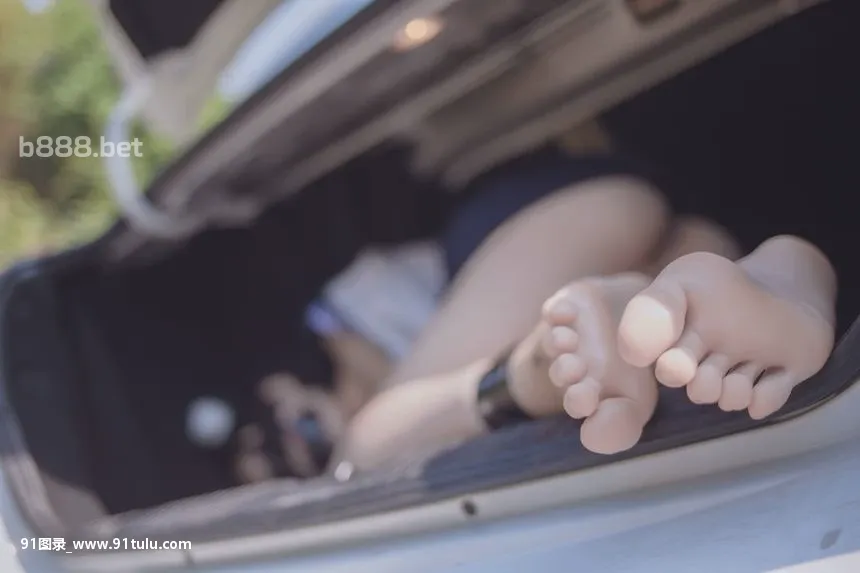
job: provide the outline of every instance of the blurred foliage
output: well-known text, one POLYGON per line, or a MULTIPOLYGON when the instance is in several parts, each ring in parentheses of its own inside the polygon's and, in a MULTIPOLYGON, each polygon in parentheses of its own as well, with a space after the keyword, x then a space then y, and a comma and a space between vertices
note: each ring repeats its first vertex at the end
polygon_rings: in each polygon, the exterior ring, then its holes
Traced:
POLYGON ((216 125, 222 122, 233 109, 233 104, 222 97, 219 93, 214 93, 206 104, 201 112, 198 126, 201 132, 207 132, 216 125))
MULTIPOLYGON (((42 14, 30 14, 19 0, 0 0, 0 267, 15 259, 91 239, 109 225, 116 213, 108 194, 107 181, 102 160, 90 157, 20 157, 19 138, 34 142, 41 136, 89 137, 95 149, 99 142, 107 117, 119 96, 120 84, 100 34, 95 15, 88 4, 77 0, 56 2, 52 9, 42 14)), ((133 159, 140 183, 148 181, 173 153, 171 145, 151 135, 138 125, 132 133, 142 141, 143 157, 133 159)))

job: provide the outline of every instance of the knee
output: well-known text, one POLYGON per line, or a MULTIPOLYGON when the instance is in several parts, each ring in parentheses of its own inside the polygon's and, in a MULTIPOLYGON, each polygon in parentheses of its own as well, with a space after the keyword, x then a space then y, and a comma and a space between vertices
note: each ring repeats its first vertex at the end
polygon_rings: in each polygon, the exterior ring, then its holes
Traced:
POLYGON ((670 226, 671 218, 671 211, 665 197, 653 184, 642 178, 626 175, 612 175, 598 178, 566 188, 562 196, 569 198, 571 207, 575 207, 579 219, 598 232, 611 233, 619 238, 637 242, 647 251, 662 240, 670 226))
POLYGON ((665 243, 672 225, 672 215, 668 202, 658 188, 645 179, 633 176, 621 175, 599 178, 570 189, 569 197, 574 197, 574 190, 581 199, 575 202, 579 214, 578 221, 593 239, 593 246, 604 245, 600 252, 605 253, 607 269, 639 269, 658 254, 665 243))
POLYGON ((641 222, 648 222, 658 227, 664 227, 668 225, 670 218, 670 208, 664 195, 657 187, 648 181, 638 177, 626 175, 617 175, 595 179, 592 183, 593 193, 601 195, 603 201, 618 210, 620 216, 632 218, 641 222))

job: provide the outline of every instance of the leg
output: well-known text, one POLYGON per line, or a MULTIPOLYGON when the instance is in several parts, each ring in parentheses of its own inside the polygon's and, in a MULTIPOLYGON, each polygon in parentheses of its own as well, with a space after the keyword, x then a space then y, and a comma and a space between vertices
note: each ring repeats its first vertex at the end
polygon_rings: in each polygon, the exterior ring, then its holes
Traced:
MULTIPOLYGON (((577 317, 564 316, 563 310, 546 304, 546 318, 516 347, 511 358, 511 391, 518 405, 536 417, 562 412, 562 405, 574 417, 587 418, 583 425, 582 440, 586 447, 596 452, 613 453, 634 446, 656 403, 656 382, 650 369, 630 367, 615 355, 615 333, 624 305, 648 283, 649 278, 631 273, 620 277, 588 280, 561 292, 576 295, 569 302, 579 313, 577 317), (572 365, 578 361, 592 370, 591 382, 577 385, 572 365), (558 359, 552 367, 554 385, 549 380, 550 362, 554 357, 558 359)), ((435 450, 481 434, 486 430, 476 408, 475 397, 477 381, 504 346, 500 346, 466 366, 437 375, 426 375, 383 392, 358 414, 333 461, 335 467, 345 459, 360 469, 377 467, 401 451, 435 450)), ((703 235, 698 233, 676 233, 676 241, 667 245, 671 252, 684 252, 683 237, 703 235)), ((685 248, 700 250, 720 250, 722 242, 708 243, 698 240, 685 248)), ((480 307, 485 300, 477 293, 478 297, 468 302, 480 307)), ((565 302, 566 296, 555 296, 554 301, 565 302)), ((494 307, 483 309, 491 317, 494 307)), ((458 346, 447 339, 449 349, 458 346)))
POLYGON ((410 356, 400 364, 387 383, 394 384, 436 373, 454 370, 480 358, 497 355, 525 336, 539 317, 541 305, 549 295, 573 278, 613 274, 641 266, 652 254, 665 229, 666 208, 656 192, 643 182, 627 177, 604 177, 577 184, 557 192, 520 212, 495 230, 470 259, 451 288, 447 299, 420 338, 410 356))
POLYGON ((793 387, 816 373, 828 358, 834 342, 834 308, 836 293, 836 275, 826 257, 812 245, 795 237, 782 236, 768 240, 748 256, 734 263, 723 257, 705 253, 696 253, 680 258, 666 267, 649 286, 627 305, 618 332, 620 352, 626 361, 637 366, 656 364, 656 377, 667 386, 686 387, 691 400, 697 403, 717 403, 725 411, 747 410, 756 420, 774 413, 786 402, 793 387))
POLYGON ((741 248, 727 230, 713 222, 699 217, 689 216, 682 216, 677 218, 664 247, 656 258, 642 272, 654 278, 668 265, 675 260, 685 255, 697 252, 707 252, 716 254, 734 261, 741 256, 741 248))
MULTIPOLYGON (((475 405, 476 382, 496 357, 524 337, 538 320, 545 298, 573 278, 617 273, 646 264, 664 231, 667 211, 657 192, 635 178, 603 177, 565 188, 521 211, 492 232, 461 271, 444 304, 422 335, 413 352, 386 383, 390 386, 357 414, 333 459, 333 468, 346 459, 358 469, 376 468, 402 451, 435 450, 476 436, 486 431, 475 405)), ((552 404, 560 412, 560 400, 557 394, 552 404)))
MULTIPOLYGON (((637 443, 645 425, 653 413, 657 398, 657 383, 651 369, 632 366, 623 361, 616 348, 616 334, 622 314, 628 302, 650 283, 651 277, 642 273, 625 273, 610 277, 589 278, 572 283, 554 295, 544 306, 543 320, 527 339, 517 347, 512 359, 512 381, 518 402, 535 414, 544 415, 560 411, 562 406, 571 417, 584 420, 581 432, 582 444, 594 452, 609 454, 628 449, 637 443)), ((660 269, 668 261, 693 252, 706 252, 734 256, 739 250, 726 231, 709 222, 697 219, 679 219, 664 249, 650 267, 660 269)))

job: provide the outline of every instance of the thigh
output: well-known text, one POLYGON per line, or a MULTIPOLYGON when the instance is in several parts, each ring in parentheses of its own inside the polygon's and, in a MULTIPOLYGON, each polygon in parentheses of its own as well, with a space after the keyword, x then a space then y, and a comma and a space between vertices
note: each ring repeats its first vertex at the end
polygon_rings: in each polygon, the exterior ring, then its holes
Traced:
POLYGON ((498 354, 527 334, 538 318, 542 302, 555 291, 574 279, 638 269, 652 255, 665 229, 668 211, 661 197, 645 179, 632 176, 630 168, 610 157, 570 159, 554 152, 546 152, 487 178, 455 214, 442 241, 452 279, 446 298, 410 353, 388 380, 392 384, 459 368, 476 360, 498 354))

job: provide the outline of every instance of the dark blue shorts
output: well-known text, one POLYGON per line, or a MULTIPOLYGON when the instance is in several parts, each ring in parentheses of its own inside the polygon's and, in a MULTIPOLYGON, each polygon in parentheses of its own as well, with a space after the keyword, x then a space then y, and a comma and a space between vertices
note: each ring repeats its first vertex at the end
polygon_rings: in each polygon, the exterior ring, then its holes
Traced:
POLYGON ((445 254, 448 276, 453 279, 465 263, 477 250, 493 231, 513 215, 555 192, 573 184, 601 176, 626 174, 651 179, 643 167, 632 160, 615 155, 572 156, 565 153, 557 147, 550 146, 506 164, 480 177, 463 192, 464 198, 450 219, 440 241, 445 254))

